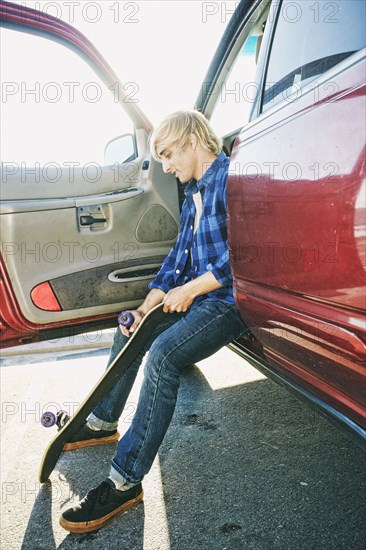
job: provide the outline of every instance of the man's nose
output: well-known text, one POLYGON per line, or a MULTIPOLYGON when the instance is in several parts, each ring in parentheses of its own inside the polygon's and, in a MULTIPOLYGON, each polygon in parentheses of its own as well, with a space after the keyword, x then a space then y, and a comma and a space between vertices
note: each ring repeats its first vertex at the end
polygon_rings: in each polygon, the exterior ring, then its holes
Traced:
POLYGON ((164 173, 168 173, 170 169, 170 163, 167 159, 163 159, 162 164, 163 169, 164 173))

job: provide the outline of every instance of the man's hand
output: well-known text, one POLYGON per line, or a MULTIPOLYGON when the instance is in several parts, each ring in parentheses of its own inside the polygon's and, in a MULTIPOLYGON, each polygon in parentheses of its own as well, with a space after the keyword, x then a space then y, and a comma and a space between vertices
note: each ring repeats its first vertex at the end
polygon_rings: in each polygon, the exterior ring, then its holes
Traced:
POLYGON ((187 284, 177 287, 169 291, 165 296, 163 300, 164 307, 163 310, 165 313, 182 312, 186 312, 192 303, 195 297, 191 290, 191 288, 188 283, 187 284))
POLYGON ((130 312, 134 317, 134 321, 132 325, 128 328, 125 327, 121 325, 119 325, 121 331, 123 335, 128 337, 136 330, 138 326, 141 322, 143 318, 143 315, 137 310, 130 310, 130 312))
POLYGON ((130 311, 135 318, 134 322, 129 329, 126 328, 120 325, 120 329, 123 335, 129 337, 137 328, 141 322, 144 316, 154 307, 158 304, 161 303, 165 295, 165 293, 159 289, 152 289, 147 296, 142 304, 135 310, 130 311))

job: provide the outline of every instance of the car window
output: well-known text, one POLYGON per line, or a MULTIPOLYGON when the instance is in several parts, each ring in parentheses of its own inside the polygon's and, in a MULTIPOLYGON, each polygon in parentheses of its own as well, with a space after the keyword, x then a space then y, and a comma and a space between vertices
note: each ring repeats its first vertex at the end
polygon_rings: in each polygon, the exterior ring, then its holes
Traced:
POLYGON ((281 101, 298 98, 303 87, 346 58, 364 47, 366 42, 365 37, 365 15, 366 2, 358 0, 321 1, 313 2, 308 1, 296 2, 284 0, 280 9, 269 60, 262 103, 262 112, 281 101))
MULTIPOLYGON (((69 49, 55 42, 31 35, 2 28, 1 33, 2 140, 1 159, 4 163, 11 162, 33 166, 56 163, 62 167, 74 163, 93 163, 104 164, 104 150, 108 142, 119 135, 133 132, 133 124, 117 100, 118 88, 108 89, 86 62, 69 49)), ((138 90, 134 82, 124 89, 130 101, 138 101, 138 90)))
POLYGON ((259 52, 261 46, 265 23, 269 8, 269 5, 265 5, 261 10, 257 10, 249 22, 250 30, 248 35, 248 27, 243 30, 246 37, 236 56, 230 65, 226 78, 221 84, 216 84, 216 88, 212 92, 217 95, 217 100, 210 120, 213 127, 218 135, 224 136, 245 125, 249 120, 250 114, 258 91, 259 85, 256 81, 256 71, 259 52))

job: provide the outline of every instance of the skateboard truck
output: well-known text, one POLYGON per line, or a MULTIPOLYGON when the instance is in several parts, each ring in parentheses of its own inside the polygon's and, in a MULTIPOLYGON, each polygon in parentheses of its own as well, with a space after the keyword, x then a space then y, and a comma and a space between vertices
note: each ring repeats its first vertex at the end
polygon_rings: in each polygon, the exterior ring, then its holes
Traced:
POLYGON ((63 427, 70 418, 66 411, 60 410, 56 414, 50 411, 47 411, 41 415, 41 424, 45 427, 51 427, 57 425, 59 431, 63 427))
POLYGON ((122 326, 128 329, 130 328, 130 327, 133 323, 135 319, 132 313, 128 311, 122 311, 118 318, 118 323, 122 326))

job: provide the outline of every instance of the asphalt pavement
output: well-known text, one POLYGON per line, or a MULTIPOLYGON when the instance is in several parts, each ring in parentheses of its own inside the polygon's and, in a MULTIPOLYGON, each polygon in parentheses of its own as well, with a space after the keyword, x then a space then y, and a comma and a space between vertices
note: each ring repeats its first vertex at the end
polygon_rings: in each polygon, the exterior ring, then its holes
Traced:
MULTIPOLYGON (((144 502, 120 516, 100 531, 86 535, 72 535, 62 529, 58 522, 61 513, 107 476, 116 444, 63 453, 48 483, 39 485, 37 476, 40 460, 54 429, 43 428, 39 421, 42 411, 64 408, 72 412, 94 384, 105 368, 112 332, 107 331, 96 340, 66 342, 58 341, 4 353, 1 368, 1 491, 2 495, 1 546, 2 550, 111 550, 244 550, 248 549, 315 550, 364 550, 366 546, 366 473, 364 453, 325 420, 227 349, 191 368, 182 379, 178 403, 172 422, 151 471, 144 480, 144 502)), ((120 421, 120 432, 126 431, 135 410, 142 373, 142 368, 120 421)))

